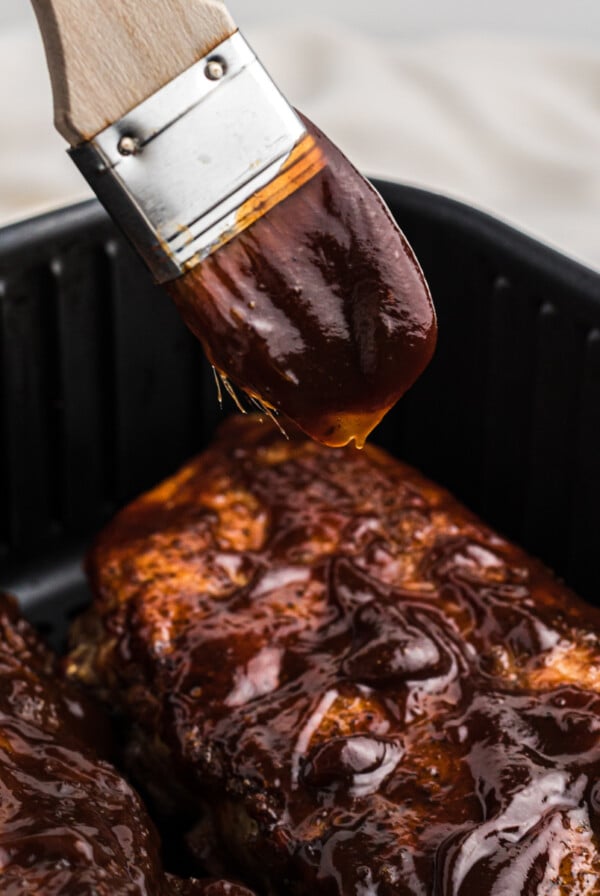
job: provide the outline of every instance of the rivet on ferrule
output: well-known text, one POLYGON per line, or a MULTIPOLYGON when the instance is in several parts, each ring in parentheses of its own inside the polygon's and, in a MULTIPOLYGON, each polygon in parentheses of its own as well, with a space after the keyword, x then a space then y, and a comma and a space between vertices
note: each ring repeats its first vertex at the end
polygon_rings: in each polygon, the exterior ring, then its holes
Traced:
POLYGON ((137 155, 141 150, 140 141, 129 135, 125 135, 119 139, 118 150, 121 155, 126 156, 137 155))
POLYGON ((226 73, 226 65, 222 59, 214 58, 208 61, 205 68, 205 74, 208 79, 213 81, 217 81, 222 79, 226 73))

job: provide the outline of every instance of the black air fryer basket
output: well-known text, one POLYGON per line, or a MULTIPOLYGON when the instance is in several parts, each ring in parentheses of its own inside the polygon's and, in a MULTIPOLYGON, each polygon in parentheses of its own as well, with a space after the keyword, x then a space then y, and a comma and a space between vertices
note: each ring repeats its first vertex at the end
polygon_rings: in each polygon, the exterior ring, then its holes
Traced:
MULTIPOLYGON (((69 618, 88 599, 81 569, 82 553, 93 535, 120 505, 171 472, 209 441, 221 416, 211 371, 165 295, 153 286, 149 276, 95 201, 0 230, 0 589, 17 594, 29 616, 59 645, 69 618)), ((379 188, 414 247, 429 279, 439 316, 440 342, 431 368, 377 430, 376 441, 450 489, 488 522, 541 558, 586 598, 600 603, 600 526, 596 520, 600 501, 600 277, 488 217, 455 202, 414 189, 379 182, 379 188)))

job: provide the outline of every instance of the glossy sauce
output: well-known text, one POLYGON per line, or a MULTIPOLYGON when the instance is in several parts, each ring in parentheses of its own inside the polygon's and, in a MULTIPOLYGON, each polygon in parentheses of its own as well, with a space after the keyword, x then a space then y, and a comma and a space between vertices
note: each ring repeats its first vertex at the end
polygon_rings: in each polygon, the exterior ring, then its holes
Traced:
POLYGON ((138 796, 116 769, 100 758, 110 749, 108 717, 81 695, 80 690, 62 678, 56 661, 27 623, 19 615, 14 601, 0 594, 0 891, 3 896, 24 896, 29 893, 44 896, 253 896, 249 891, 224 882, 183 881, 163 874, 158 836, 138 796))
POLYGON ((133 896, 164 892, 159 874, 158 839, 137 798, 115 770, 91 753, 88 745, 92 742, 101 753, 106 744, 107 717, 90 707, 75 687, 60 680, 57 664, 16 610, 15 603, 0 595, 0 779, 3 787, 0 802, 0 889, 3 894, 43 893, 47 896, 79 896, 91 893, 108 896, 117 892, 133 896))
POLYGON ((493 533, 442 490, 377 450, 330 452, 297 436, 288 444, 267 426, 239 418, 229 421, 212 450, 122 513, 101 537, 90 559, 96 640, 80 636, 79 669, 83 677, 115 682, 112 695, 146 732, 140 750, 167 743, 172 757, 159 780, 184 782, 200 820, 207 800, 216 840, 214 862, 233 863, 270 892, 332 896, 499 896, 592 896, 600 880, 600 613, 582 603, 537 563, 493 533))
POLYGON ((436 344, 436 320, 428 288, 414 254, 377 193, 330 142, 308 121, 307 126, 327 160, 327 166, 307 184, 169 288, 186 323, 202 343, 213 365, 231 383, 300 426, 307 434, 330 446, 342 446, 353 440, 360 447, 391 406, 408 390, 429 363, 436 344))

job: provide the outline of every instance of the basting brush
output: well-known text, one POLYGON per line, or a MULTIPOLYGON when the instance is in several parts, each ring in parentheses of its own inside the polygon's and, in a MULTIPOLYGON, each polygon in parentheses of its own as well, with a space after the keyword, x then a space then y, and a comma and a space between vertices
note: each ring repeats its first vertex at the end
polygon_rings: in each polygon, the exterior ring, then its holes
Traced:
POLYGON ((375 426, 418 377, 431 358, 436 340, 435 315, 427 285, 412 251, 378 194, 319 130, 289 105, 239 31, 224 4, 215 0, 32 0, 43 36, 53 88, 56 128, 71 145, 71 156, 103 204, 145 260, 156 281, 166 286, 190 329, 199 337, 224 387, 233 394, 238 386, 258 408, 292 420, 309 434, 328 445, 362 444, 375 426))

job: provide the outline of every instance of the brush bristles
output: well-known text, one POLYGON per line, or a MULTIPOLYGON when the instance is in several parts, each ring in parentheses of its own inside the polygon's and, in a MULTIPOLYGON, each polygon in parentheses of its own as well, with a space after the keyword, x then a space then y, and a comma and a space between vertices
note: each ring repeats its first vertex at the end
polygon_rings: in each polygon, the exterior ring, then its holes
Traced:
MULTIPOLYGON (((238 410, 245 416, 249 413, 248 409, 244 406, 233 385, 225 375, 219 371, 213 366, 212 368, 217 390, 217 396, 220 409, 224 410, 222 386, 228 393, 238 410)), ((257 397, 253 396, 247 392, 243 392, 243 396, 249 401, 253 407, 252 410, 258 410, 260 414, 266 416, 275 424, 282 435, 287 439, 290 438, 278 419, 278 412, 271 408, 257 397)))

